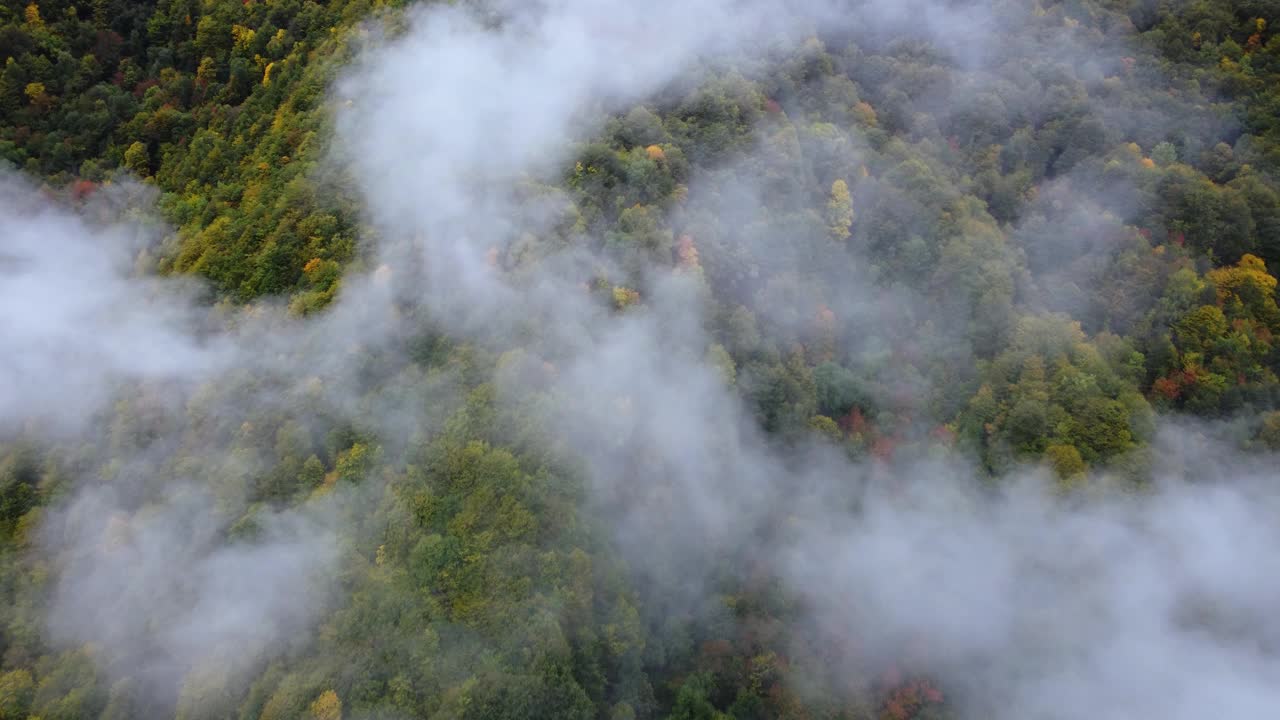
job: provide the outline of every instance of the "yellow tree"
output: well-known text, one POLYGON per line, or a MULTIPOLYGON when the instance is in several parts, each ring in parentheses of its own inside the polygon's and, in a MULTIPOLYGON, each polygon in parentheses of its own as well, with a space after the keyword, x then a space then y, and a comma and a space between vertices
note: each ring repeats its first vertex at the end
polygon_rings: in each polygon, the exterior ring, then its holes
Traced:
POLYGON ((1217 289, 1219 302, 1224 302, 1232 295, 1238 295, 1245 286, 1252 284, 1269 297, 1276 291, 1277 279, 1269 274, 1263 260, 1251 254, 1245 254, 1235 266, 1217 268, 1206 273, 1206 277, 1214 283, 1217 289))
POLYGON ((851 195, 846 182, 842 179, 837 179, 832 183, 830 198, 827 204, 826 217, 831 238, 838 242, 842 242, 851 236, 850 230, 854 217, 851 195))
POLYGON ((310 720, 342 720, 342 703, 334 690, 326 690, 317 697, 309 706, 308 713, 310 720))
POLYGON ((1280 327, 1280 312, 1275 299, 1278 279, 1268 273, 1265 261, 1251 254, 1245 254, 1235 266, 1217 268, 1206 273, 1206 278, 1216 285, 1218 302, 1235 318, 1236 314, 1229 309, 1234 307, 1247 312, 1249 316, 1274 330, 1280 327))
POLYGON ((127 168, 142 178, 150 175, 150 160, 147 146, 143 143, 139 141, 135 141, 126 150, 124 154, 124 163, 127 168))
POLYGON ((48 105, 48 98, 45 85, 39 82, 33 82, 27 84, 24 89, 24 93, 32 106, 43 107, 48 105))

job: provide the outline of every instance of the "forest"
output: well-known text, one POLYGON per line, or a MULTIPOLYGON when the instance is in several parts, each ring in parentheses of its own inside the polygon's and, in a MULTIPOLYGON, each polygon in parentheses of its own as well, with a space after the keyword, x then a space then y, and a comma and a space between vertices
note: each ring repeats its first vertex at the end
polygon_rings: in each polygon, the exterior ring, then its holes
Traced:
POLYGON ((1272 572, 1280 528, 1280 0, 233 0, 3 0, 0 16, 0 720, 156 719, 195 720, 910 720, 1263 717, 1280 704, 1280 575, 1272 572))

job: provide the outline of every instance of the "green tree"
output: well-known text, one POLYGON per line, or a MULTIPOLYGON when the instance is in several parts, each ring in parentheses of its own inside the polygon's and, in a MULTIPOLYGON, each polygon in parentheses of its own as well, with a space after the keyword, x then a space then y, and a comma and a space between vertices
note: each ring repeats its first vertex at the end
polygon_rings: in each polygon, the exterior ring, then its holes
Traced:
POLYGON ((6 720, 26 718, 34 693, 34 682, 31 673, 25 669, 16 669, 0 675, 0 719, 6 720))
POLYGON ((716 710, 710 699, 714 686, 711 676, 707 673, 695 673, 687 678, 680 687, 671 713, 667 716, 667 720, 729 720, 728 716, 716 710))
POLYGON ((1151 158, 1156 164, 1162 167, 1167 167, 1177 161, 1178 157, 1177 149, 1170 142, 1161 142, 1152 149, 1151 158))

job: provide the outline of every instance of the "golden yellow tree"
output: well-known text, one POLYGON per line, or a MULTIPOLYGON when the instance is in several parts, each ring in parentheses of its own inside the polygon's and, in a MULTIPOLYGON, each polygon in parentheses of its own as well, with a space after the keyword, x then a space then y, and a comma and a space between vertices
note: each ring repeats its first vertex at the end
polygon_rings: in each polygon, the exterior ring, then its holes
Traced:
POLYGON ((1219 302, 1223 302, 1233 295, 1238 295, 1246 285, 1254 285, 1268 297, 1272 296, 1277 287, 1277 279, 1268 273, 1265 262, 1260 258, 1251 254, 1245 254, 1235 266, 1217 268, 1206 273, 1206 277, 1216 285, 1219 302))
POLYGON ((849 238, 851 234, 850 230, 854 217, 851 195, 846 182, 842 179, 837 179, 832 183, 830 198, 827 204, 826 217, 831 238, 836 241, 841 242, 849 238))
POLYGON ((326 690, 317 697, 310 705, 308 709, 308 715, 311 720, 342 720, 342 704, 337 694, 332 690, 326 690))
POLYGON ((26 6, 24 16, 26 23, 33 28, 37 29, 45 27, 41 15, 38 6, 34 1, 26 6))

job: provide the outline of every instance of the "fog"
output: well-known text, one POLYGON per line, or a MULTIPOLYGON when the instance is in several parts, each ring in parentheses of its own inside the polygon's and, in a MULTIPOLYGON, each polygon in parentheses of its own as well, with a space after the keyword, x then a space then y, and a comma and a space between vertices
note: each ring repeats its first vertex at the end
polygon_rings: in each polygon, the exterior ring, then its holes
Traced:
MULTIPOLYGON (((428 436, 457 395, 450 379, 418 377, 405 359, 403 307, 414 307, 453 337, 524 350, 537 369, 550 364, 548 423, 589 480, 589 507, 629 565, 642 600, 657 613, 703 613, 723 557, 753 556, 803 602, 796 638, 830 644, 831 675, 902 667, 937 678, 963 717, 1113 718, 1265 714, 1280 697, 1280 626, 1269 614, 1280 594, 1269 559, 1280 542, 1275 462, 1211 439, 1183 450, 1204 428, 1167 420, 1154 441, 1153 487, 1138 493, 1100 469, 1082 495, 1061 494, 1043 468, 1020 467, 993 481, 964 452, 920 442, 894 459, 853 462, 821 441, 784 445, 768 437, 743 398, 754 382, 748 367, 731 383, 709 357, 713 308, 703 274, 649 258, 621 263, 602 239, 574 227, 572 202, 550 186, 573 160, 574 147, 653 95, 715 79, 722 63, 762 73, 817 29, 875 48, 909 27, 943 52, 971 84, 909 99, 920 108, 957 106, 957 95, 1006 89, 998 113, 1027 114, 1044 101, 1008 61, 1021 50, 995 47, 1019 16, 1001 4, 757 2, 559 2, 412 8, 403 32, 365 31, 363 52, 332 89, 335 129, 330 168, 349 176, 376 240, 377 273, 348 280, 335 306, 316 318, 292 318, 273 305, 211 311, 187 282, 137 272, 133 262, 156 235, 146 223, 59 209, 14 178, 0 186, 0 340, 7 348, 0 369, 0 432, 88 433, 84 420, 118 402, 155 400, 152 440, 124 449, 115 475, 84 477, 46 518, 40 541, 59 559, 59 581, 47 623, 60 642, 99 642, 107 663, 140 665, 162 684, 233 654, 248 667, 278 653, 340 597, 332 574, 358 514, 381 492, 377 482, 312 498, 287 511, 263 511, 252 533, 228 533, 226 525, 245 511, 247 492, 233 481, 254 458, 221 456, 231 442, 187 425, 178 410, 205 401, 216 418, 289 411, 314 434, 360 417, 388 449, 428 436), (640 302, 618 313, 585 288, 599 276, 637 290, 640 302), (255 377, 257 391, 221 397, 224 378, 255 377), (386 359, 378 391, 363 381, 368 353, 386 359), (202 467, 176 466, 175 451, 210 460, 202 467)), ((868 371, 902 407, 923 407, 935 381, 884 365, 879 348, 933 327, 945 341, 920 350, 938 365, 971 356, 958 323, 982 309, 967 297, 941 309, 868 258, 876 238, 856 223, 850 245, 835 248, 804 214, 804 199, 780 196, 761 169, 802 159, 764 118, 743 157, 690 178, 686 203, 670 212, 673 238, 689 231, 708 268, 731 259, 746 268, 774 262, 812 280, 732 299, 759 311, 765 333, 799 339, 821 306, 834 313, 840 350, 867 359, 868 371), (697 231, 707 217, 727 218, 725 232, 697 231)), ((829 165, 809 170, 848 179, 858 206, 877 202, 881 178, 858 180, 858 165, 885 162, 854 127, 829 165)), ((1003 277, 1027 307, 1074 310, 1079 299, 1061 288, 1094 276, 1063 271, 1038 283, 1003 277)), ((1029 252, 1066 234, 1041 218, 1006 224, 1028 247, 1006 248, 996 219, 979 216, 972 234, 1000 236, 993 254, 1029 252)), ((1119 57, 1081 57, 1067 34, 1036 52, 1098 68, 1119 66, 1119 57)), ((514 371, 498 381, 501 402, 521 403, 533 392, 529 375, 514 371)), ((1098 196, 1062 179, 1051 187, 1059 204, 1095 208, 1098 196)), ((907 219, 930 210, 903 202, 894 209, 907 219)))

